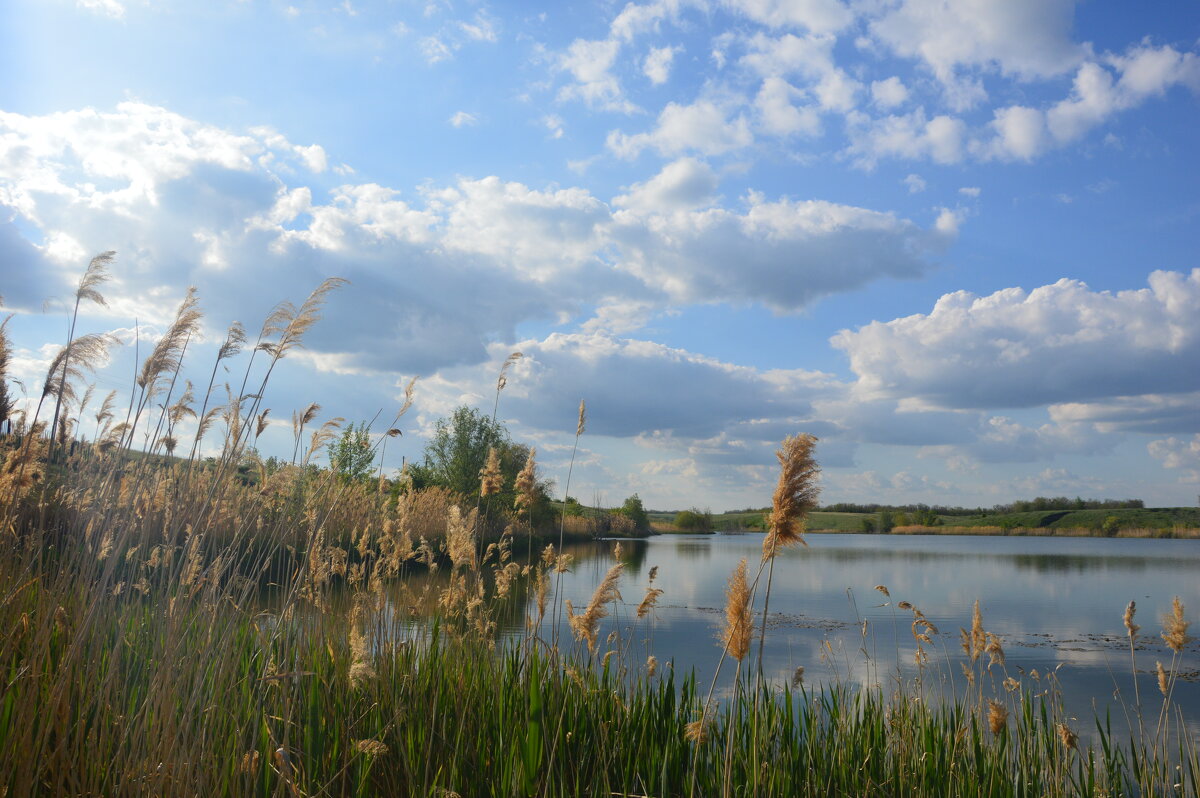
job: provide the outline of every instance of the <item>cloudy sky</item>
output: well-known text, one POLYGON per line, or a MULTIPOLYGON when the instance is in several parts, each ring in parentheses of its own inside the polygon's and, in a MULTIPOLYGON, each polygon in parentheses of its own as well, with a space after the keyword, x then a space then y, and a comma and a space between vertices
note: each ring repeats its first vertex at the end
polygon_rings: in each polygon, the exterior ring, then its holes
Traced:
MULTIPOLYGON (((543 469, 563 483, 581 397, 589 411, 570 493, 615 504, 636 490, 652 508, 760 506, 770 502, 777 442, 796 431, 817 434, 827 500, 990 504, 1036 495, 1142 498, 1153 505, 1194 505, 1200 486, 1200 170, 1200 15, 1186 2, 1076 3, 1066 0, 680 0, 559 4, 366 0, 1 0, 0 79, 0 286, 16 347, 15 375, 34 386, 65 333, 64 303, 92 253, 117 250, 107 309, 88 305, 80 330, 157 336, 191 284, 205 312, 206 339, 190 348, 186 375, 203 386, 225 327, 236 319, 255 332, 276 301, 299 301, 326 276, 347 277, 302 352, 284 362, 265 401, 280 422, 259 440, 264 453, 291 453, 290 411, 314 401, 349 421, 392 416, 408 378, 420 375, 404 438, 387 446, 388 467, 419 455, 432 422, 463 402, 491 411, 500 362, 519 349, 499 410, 515 438, 538 446, 543 469)), ((133 347, 120 348, 97 377, 98 392, 129 386, 133 347)))

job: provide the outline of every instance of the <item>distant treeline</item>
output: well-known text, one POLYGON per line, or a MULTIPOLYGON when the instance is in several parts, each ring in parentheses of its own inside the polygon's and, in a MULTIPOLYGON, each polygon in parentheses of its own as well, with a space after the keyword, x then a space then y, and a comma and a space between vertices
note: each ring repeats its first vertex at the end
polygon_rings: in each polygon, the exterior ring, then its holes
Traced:
MULTIPOLYGON (((1062 510, 1108 509, 1140 509, 1144 507, 1143 499, 1091 499, 1060 497, 1038 497, 1031 500, 1020 500, 1007 504, 998 504, 988 508, 920 504, 892 505, 873 503, 859 503, 841 502, 820 507, 817 511, 824 512, 873 514, 885 511, 924 515, 955 516, 973 516, 1027 512, 1062 510)), ((740 512, 764 512, 770 508, 748 508, 740 512)))

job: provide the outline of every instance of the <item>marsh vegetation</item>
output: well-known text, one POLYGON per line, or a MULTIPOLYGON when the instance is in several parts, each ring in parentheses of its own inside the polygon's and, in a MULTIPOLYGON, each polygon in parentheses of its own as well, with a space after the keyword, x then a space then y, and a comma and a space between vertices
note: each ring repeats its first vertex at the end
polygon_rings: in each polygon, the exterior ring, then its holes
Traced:
MULTIPOLYGON (((198 393, 182 376, 182 364, 202 319, 194 291, 141 365, 122 409, 111 395, 94 410, 85 378, 112 342, 103 336, 72 337, 53 361, 29 413, 18 412, 0 452, 0 663, 0 795, 867 795, 1196 795, 1200 772, 1194 739, 1174 695, 1189 637, 1184 607, 1176 602, 1160 633, 1171 653, 1128 706, 1136 721, 1119 737, 1099 718, 1092 745, 1064 709, 1052 674, 1032 685, 1004 674, 1004 640, 988 629, 977 607, 961 638, 965 665, 950 695, 928 659, 942 630, 908 599, 894 602, 897 622, 910 629, 915 661, 893 690, 833 681, 809 685, 801 668, 782 684, 762 669, 783 551, 803 543, 804 519, 818 498, 814 437, 785 439, 779 451, 780 476, 761 549, 732 569, 711 652, 717 673, 701 682, 662 649, 644 657, 631 638, 652 635, 655 607, 666 598, 652 568, 643 594, 625 597, 629 548, 614 546, 590 597, 575 602, 562 588, 573 562, 561 545, 579 516, 550 512, 533 450, 508 445, 488 417, 476 411, 483 464, 440 484, 432 462, 392 482, 369 466, 411 407, 413 384, 390 424, 348 430, 311 404, 294 410, 292 459, 267 463, 250 453, 267 422, 270 379, 280 361, 301 345, 336 281, 326 281, 301 303, 278 305, 254 337, 235 323, 219 348, 208 385, 198 393), (239 386, 215 386, 218 367, 245 361, 239 386)), ((97 301, 111 257, 100 257, 80 281, 75 303, 97 301)), ((1132 602, 1125 617, 1131 671, 1147 668, 1137 654, 1143 633, 1132 602)), ((640 499, 611 523, 619 533, 639 524, 640 499)), ((587 426, 581 404, 576 440, 587 426)))

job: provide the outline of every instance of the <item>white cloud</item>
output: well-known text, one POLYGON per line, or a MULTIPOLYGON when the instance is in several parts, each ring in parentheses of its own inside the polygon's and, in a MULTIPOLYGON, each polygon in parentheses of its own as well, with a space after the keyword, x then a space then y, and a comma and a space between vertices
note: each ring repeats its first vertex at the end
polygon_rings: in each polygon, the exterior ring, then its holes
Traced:
POLYGON ((846 5, 836 0, 725 0, 726 7, 771 28, 802 28, 817 34, 833 34, 845 29, 854 21, 854 15, 846 5))
POLYGON ((459 28, 470 38, 477 41, 496 42, 498 38, 495 21, 484 12, 480 11, 475 16, 472 22, 458 22, 459 28))
POLYGON ((909 96, 909 92, 899 77, 893 76, 881 81, 872 81, 871 86, 872 98, 876 105, 885 110, 891 110, 905 103, 909 96))
POLYGON ((562 118, 555 114, 549 114, 541 118, 541 122, 549 133, 551 138, 556 139, 562 138, 564 134, 564 122, 562 118))
POLYGON ((973 198, 978 198, 981 194, 981 188, 977 187, 960 187, 958 191, 961 194, 973 198))
POLYGON ((558 67, 570 73, 575 81, 560 89, 559 100, 566 100, 574 98, 582 99, 588 106, 627 113, 635 111, 636 107, 625 99, 618 80, 611 72, 621 46, 619 41, 611 39, 603 40, 576 39, 558 59, 558 67))
MULTIPOLYGON (((43 250, 29 244, 11 223, 0 224, 0 263, 23 277, 5 298, 28 310, 77 278, 80 253, 118 250, 120 288, 108 313, 123 324, 153 308, 169 308, 180 285, 199 284, 203 298, 220 297, 212 324, 261 318, 275 299, 288 298, 332 274, 351 279, 353 298, 334 297, 329 314, 338 323, 316 327, 306 368, 430 374, 438 369, 483 360, 490 341, 512 341, 517 325, 534 320, 580 320, 586 335, 617 334, 637 328, 675 302, 760 303, 791 312, 827 294, 852 289, 883 277, 913 277, 924 273, 945 237, 892 214, 814 200, 770 199, 751 193, 730 209, 719 201, 717 175, 700 159, 682 157, 606 202, 579 187, 534 188, 492 177, 428 186, 411 196, 379 184, 350 182, 328 189, 310 183, 303 151, 266 128, 241 137, 151 106, 128 103, 109 113, 86 111, 35 117, 0 114, 0 201, 46 237, 43 250)), ((767 384, 786 379, 765 372, 755 379, 767 384)))
POLYGON ((1091 291, 1080 281, 1064 279, 1028 292, 1012 287, 982 298, 962 291, 944 295, 931 312, 869 325, 833 336, 832 344, 848 353, 860 389, 868 394, 917 398, 942 407, 1031 407, 1050 403, 1085 402, 1115 397, 1200 391, 1200 371, 1192 367, 1200 358, 1200 271, 1189 274, 1159 271, 1149 275, 1149 288, 1112 293, 1091 291))
POLYGON ((799 134, 814 137, 821 133, 820 114, 814 106, 798 107, 792 103, 793 98, 800 97, 804 95, 781 78, 772 77, 765 79, 755 101, 755 107, 758 112, 762 128, 771 135, 784 136, 799 134))
POLYGON ((124 18, 125 8, 123 4, 117 0, 77 0, 76 4, 78 8, 82 8, 116 19, 124 18))
POLYGON ((837 39, 831 35, 812 35, 801 37, 789 33, 776 38, 760 32, 746 41, 748 52, 741 59, 741 63, 765 78, 797 76, 805 78, 802 88, 814 95, 821 109, 842 112, 847 112, 855 106, 856 96, 863 86, 835 64, 832 51, 837 39))
POLYGON ((1085 423, 1093 425, 1102 432, 1141 432, 1155 434, 1171 434, 1200 432, 1200 392, 1162 395, 1150 394, 1117 397, 1103 401, 1083 403, 1064 403, 1052 405, 1048 408, 1051 419, 1058 423, 1085 423))
POLYGON ((994 70, 1021 80, 1030 80, 1061 75, 1077 65, 1087 53, 1086 48, 1070 40, 1075 0, 1010 0, 1000 3, 983 0, 966 0, 950 3, 940 0, 904 0, 870 23, 871 33, 898 55, 920 59, 941 82, 951 107, 960 110, 973 106, 987 97, 976 78, 963 75, 962 70, 979 69, 994 70))
POLYGON ((653 85, 663 85, 669 78, 674 57, 683 48, 667 46, 669 47, 652 48, 647 55, 643 63, 643 71, 653 85))
POLYGON ((730 120, 726 111, 710 100, 699 100, 691 105, 668 104, 659 115, 655 129, 651 132, 627 135, 619 131, 610 132, 606 144, 613 153, 622 158, 633 159, 649 146, 665 156, 691 151, 706 155, 716 155, 749 146, 754 140, 748 122, 742 115, 730 120))
POLYGON ((926 190, 927 184, 925 180, 920 176, 916 174, 909 174, 902 181, 908 189, 910 194, 920 193, 926 190))
POLYGON ((427 63, 434 64, 452 59, 457 48, 453 43, 448 43, 438 36, 432 35, 420 39, 419 48, 427 63))
POLYGON ((930 159, 939 164, 955 164, 963 159, 967 129, 963 120, 943 115, 928 119, 922 107, 904 115, 893 115, 877 119, 855 112, 847 118, 850 143, 845 152, 853 157, 855 164, 863 168, 873 168, 879 160, 886 158, 917 160, 930 159))
POLYGON ((685 157, 667 165, 656 175, 645 183, 637 183, 630 187, 627 194, 615 197, 613 203, 616 207, 632 209, 644 215, 690 210, 711 205, 714 200, 718 181, 716 175, 705 162, 685 157))
POLYGON ((1200 434, 1196 434, 1190 440, 1172 437, 1150 442, 1147 447, 1150 455, 1161 462, 1163 467, 1169 469, 1185 469, 1200 471, 1200 434))
POLYGON ((448 121, 453 127, 458 128, 466 126, 472 126, 478 123, 477 117, 474 114, 461 110, 454 113, 448 121))

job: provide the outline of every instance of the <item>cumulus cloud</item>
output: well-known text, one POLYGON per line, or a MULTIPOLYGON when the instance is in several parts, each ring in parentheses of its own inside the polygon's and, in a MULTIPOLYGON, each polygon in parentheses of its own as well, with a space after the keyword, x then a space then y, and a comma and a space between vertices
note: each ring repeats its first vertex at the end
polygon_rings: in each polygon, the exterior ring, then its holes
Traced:
POLYGON ((76 0, 77 7, 86 9, 114 19, 120 19, 124 17, 125 12, 125 8, 123 4, 117 0, 76 0))
POLYGON ((908 90, 898 76, 893 76, 881 81, 872 81, 871 86, 871 92, 873 100, 877 105, 885 110, 891 110, 907 101, 909 94, 908 90))
POLYGON ((898 55, 921 60, 942 83, 948 103, 957 110, 964 110, 985 99, 986 94, 978 81, 963 72, 978 69, 993 70, 1025 81, 1061 75, 1079 64, 1088 50, 1071 39, 1075 0, 1012 0, 1002 3, 972 0, 947 4, 941 0, 904 0, 870 23, 871 34, 898 55))
POLYGON ((645 148, 653 148, 665 157, 691 151, 704 155, 717 155, 749 146, 754 141, 749 124, 743 115, 730 120, 727 110, 710 100, 700 100, 688 106, 670 102, 659 115, 655 129, 650 132, 630 135, 614 130, 608 135, 606 145, 618 158, 635 159, 645 148))
POLYGON ((453 127, 458 128, 466 126, 471 126, 477 124, 477 117, 473 114, 461 110, 454 113, 448 121, 453 127))
POLYGON ((1049 406, 1048 410, 1051 418, 1058 423, 1089 423, 1102 432, 1138 432, 1154 434, 1172 434, 1200 432, 1200 392, 1164 395, 1152 394, 1116 397, 1105 401, 1082 403, 1063 403, 1049 406))
POLYGON ((651 48, 643 63, 643 71, 653 85, 662 85, 669 79, 674 56, 683 49, 679 47, 668 46, 659 48, 651 48))
POLYGON ((648 181, 632 185, 626 194, 617 196, 613 201, 615 207, 633 209, 642 214, 652 214, 691 210, 713 204, 718 181, 716 175, 706 163, 693 158, 684 157, 668 164, 656 175, 648 181))
POLYGON ((558 59, 557 66, 562 70, 570 73, 574 81, 560 88, 558 96, 560 100, 580 99, 592 107, 629 113, 638 109, 623 97, 623 91, 617 78, 611 71, 621 47, 620 41, 613 39, 594 40, 576 39, 558 59))
POLYGON ((1200 268, 1188 274, 1160 271, 1150 274, 1148 288, 1113 293, 1092 291, 1082 282, 1065 279, 1029 292, 1013 287, 982 298, 963 291, 943 295, 931 312, 867 325, 855 331, 843 331, 831 339, 834 346, 846 352, 863 391, 877 395, 913 397, 947 408, 1026 407, 1150 394, 1176 394, 1200 390, 1200 372, 1192 366, 1200 360, 1200 272, 1200 268))
POLYGON ((960 119, 942 114, 928 119, 923 106, 907 114, 873 118, 860 112, 853 112, 847 118, 847 130, 850 140, 845 152, 862 168, 873 168, 880 159, 890 158, 909 160, 929 159, 940 164, 954 164, 963 160, 966 145, 967 125, 960 119))
POLYGON ((1147 447, 1150 455, 1161 462, 1163 467, 1169 469, 1184 469, 1200 473, 1200 434, 1196 434, 1190 439, 1180 439, 1173 437, 1150 442, 1147 447))
POLYGON ((725 0, 726 7, 754 21, 772 28, 795 28, 806 29, 816 34, 833 34, 845 29, 854 21, 854 15, 847 6, 838 0, 725 0))
POLYGON ((772 77, 764 80, 755 101, 755 107, 758 112, 762 129, 775 136, 787 136, 798 134, 809 136, 818 136, 821 131, 820 114, 814 106, 797 107, 793 102, 794 98, 802 97, 803 93, 781 78, 772 77))
POLYGON ((835 64, 833 53, 836 37, 829 35, 811 35, 802 37, 789 33, 776 38, 760 32, 746 41, 747 52, 741 59, 742 64, 764 78, 796 76, 803 79, 802 88, 811 93, 823 110, 845 112, 854 108, 857 93, 862 89, 861 84, 835 64))
POLYGON ((895 215, 830 203, 749 196, 733 209, 718 204, 716 176, 704 162, 685 156, 607 202, 578 187, 536 189, 492 176, 425 188, 411 196, 380 184, 351 182, 325 189, 309 184, 315 146, 299 147, 265 128, 244 136, 201 124, 160 108, 127 102, 108 114, 90 110, 40 117, 0 114, 0 202, 45 236, 35 247, 10 224, 0 226, 5 263, 30 265, 20 289, 6 288, 7 301, 33 307, 74 279, 80 254, 116 248, 121 256, 120 292, 130 304, 112 311, 141 316, 136 307, 162 304, 156 292, 196 283, 220 294, 231 318, 260 318, 282 285, 310 286, 332 273, 354 280, 357 307, 336 330, 318 330, 313 345, 328 354, 353 352, 364 367, 412 372, 483 359, 487 341, 511 337, 517 324, 532 319, 572 319, 602 296, 611 308, 680 301, 767 303, 780 310, 795 311, 816 298, 885 277, 911 277, 925 272, 944 237, 895 215))

